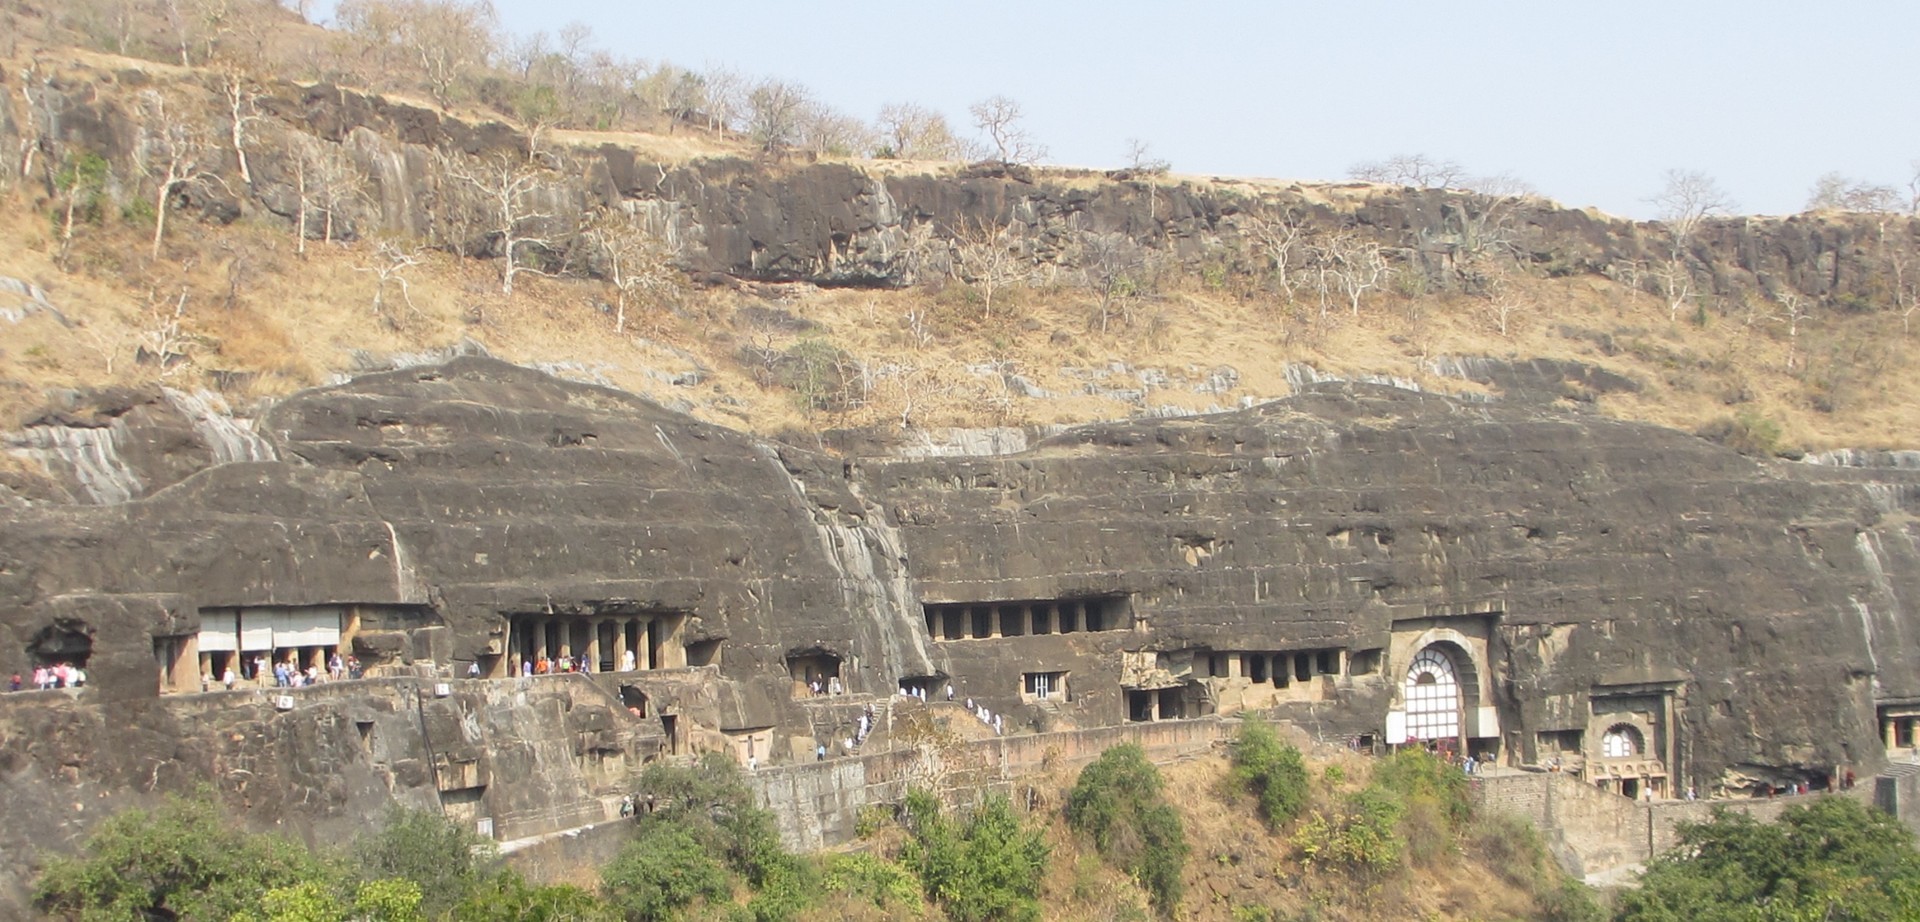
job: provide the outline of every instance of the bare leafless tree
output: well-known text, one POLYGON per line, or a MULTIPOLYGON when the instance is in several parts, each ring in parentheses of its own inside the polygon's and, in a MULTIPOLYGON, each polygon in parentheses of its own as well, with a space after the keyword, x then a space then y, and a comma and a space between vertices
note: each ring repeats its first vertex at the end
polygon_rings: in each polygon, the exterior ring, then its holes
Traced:
POLYGON ((250 124, 261 120, 257 103, 259 95, 251 80, 237 69, 227 69, 221 75, 221 86, 229 117, 229 141, 234 152, 242 181, 250 187, 253 182, 247 151, 250 124))
POLYGON ((320 217, 321 242, 331 244, 336 236, 336 229, 345 210, 357 202, 365 201, 367 178, 344 148, 300 134, 295 145, 294 160, 297 199, 296 230, 296 252, 305 255, 306 241, 313 232, 313 213, 317 211, 320 217))
POLYGON ((1045 146, 1035 142, 1024 126, 1022 108, 1018 102, 1004 95, 996 95, 970 106, 969 111, 977 128, 986 133, 996 159, 1004 163, 1031 164, 1044 158, 1047 152, 1045 146))
POLYGON ((1323 319, 1326 311, 1328 290, 1337 290, 1348 301, 1352 316, 1357 317, 1366 292, 1380 289, 1389 279, 1392 269, 1380 244, 1349 232, 1338 232, 1324 237, 1312 245, 1313 259, 1319 278, 1323 319))
POLYGON ((1083 231, 1076 240, 1071 258, 1084 274, 1086 285, 1099 297, 1095 318, 1099 331, 1107 332, 1116 316, 1127 326, 1133 323, 1133 302, 1146 291, 1150 272, 1151 253, 1125 233, 1100 233, 1083 231))
POLYGON ((1264 257, 1283 297, 1290 300, 1294 293, 1294 283, 1290 275, 1294 249, 1303 241, 1304 225, 1290 212, 1282 209, 1269 216, 1249 211, 1243 213, 1240 219, 1256 253, 1264 257))
POLYGON ((972 287, 982 297, 984 317, 992 319, 995 295, 1025 279, 1027 262, 1020 250, 1016 226, 1012 221, 1002 226, 981 220, 957 227, 952 231, 953 249, 952 271, 955 277, 972 287))
POLYGON ((1519 288, 1514 279, 1507 272, 1503 271, 1494 275, 1488 282, 1487 313, 1501 337, 1510 337, 1514 321, 1521 315, 1531 311, 1532 305, 1519 288))
POLYGON ((1901 313, 1903 335, 1911 335, 1911 319, 1920 308, 1920 278, 1916 278, 1907 255, 1900 248, 1890 248, 1887 254, 1887 261, 1892 274, 1892 295, 1896 307, 1901 313))
POLYGON ((1804 211, 1842 211, 1876 213, 1896 213, 1905 205, 1895 187, 1848 178, 1837 172, 1830 172, 1820 177, 1810 192, 1804 211))
POLYGON ((747 134, 762 153, 777 154, 795 144, 799 137, 803 112, 810 101, 807 91, 796 83, 770 79, 758 83, 747 96, 747 134))
POLYGON ((523 271, 536 271, 520 264, 519 257, 524 247, 549 247, 553 241, 535 231, 541 222, 551 218, 551 213, 538 210, 539 193, 546 176, 540 166, 515 156, 498 154, 476 162, 456 156, 442 156, 442 166, 447 177, 476 191, 483 200, 483 220, 502 257, 501 292, 511 296, 516 276, 523 271))
POLYGON ((221 182, 205 161, 209 147, 197 121, 170 113, 164 95, 151 90, 142 94, 140 101, 141 120, 135 155, 140 171, 154 182, 155 223, 151 246, 151 258, 158 259, 170 205, 175 194, 221 182))
POLYGON ((906 160, 948 160, 961 159, 969 153, 967 144, 955 135, 945 117, 938 112, 914 103, 890 103, 882 107, 877 118, 877 129, 879 134, 880 156, 906 160))
POLYGON ((23 181, 32 176, 36 158, 43 146, 47 146, 47 126, 53 119, 52 113, 45 110, 49 77, 41 73, 39 61, 32 61, 21 71, 20 91, 26 106, 26 118, 20 134, 19 175, 23 181))
POLYGON ((1777 299, 1779 307, 1778 313, 1785 326, 1788 338, 1788 349, 1785 361, 1785 370, 1791 374, 1799 364, 1798 339, 1803 327, 1812 319, 1811 301, 1792 289, 1782 290, 1777 299))
POLYGON ((1672 169, 1666 171, 1662 191, 1648 200, 1658 208, 1658 217, 1677 239, 1690 239, 1707 218, 1731 213, 1738 205, 1704 171, 1672 169))
POLYGON ((1686 257, 1694 237, 1704 222, 1712 216, 1730 213, 1737 206, 1709 175, 1697 170, 1668 169, 1662 191, 1648 200, 1658 208, 1658 216, 1669 232, 1669 260, 1664 270, 1658 270, 1669 305, 1670 320, 1676 319, 1680 308, 1693 297, 1692 273, 1686 257))
POLYGON ((702 75, 708 128, 724 138, 739 117, 748 91, 747 79, 735 70, 723 67, 710 68, 702 75))
POLYGON ((587 226, 586 236, 606 265, 607 277, 614 287, 616 300, 615 325, 616 333, 624 333, 629 302, 632 297, 658 293, 669 289, 678 273, 673 264, 679 253, 669 242, 669 235, 658 233, 646 226, 641 216, 625 209, 602 209, 587 226))
POLYGON ((172 299, 150 290, 136 336, 136 347, 152 357, 162 378, 167 377, 191 361, 192 339, 183 326, 188 293, 184 288, 172 299))
POLYGON ((69 269, 68 260, 78 220, 88 213, 97 211, 101 204, 109 177, 109 164, 104 158, 88 153, 75 156, 70 155, 53 176, 53 186, 61 201, 60 247, 55 259, 56 264, 64 271, 69 269))
POLYGON ((409 285, 405 273, 419 265, 424 259, 424 248, 403 249, 390 241, 381 241, 376 247, 370 264, 355 267, 356 271, 373 274, 376 283, 371 305, 372 314, 389 328, 397 325, 386 309, 385 292, 389 284, 397 285, 409 310, 418 313, 411 301, 409 285))
POLYGON ((818 155, 843 156, 865 156, 872 148, 875 136, 873 129, 860 119, 850 116, 816 100, 809 100, 800 107, 797 117, 796 140, 800 146, 818 155))
POLYGON ((1171 164, 1168 160, 1154 156, 1149 143, 1137 138, 1129 138, 1126 142, 1126 155, 1128 167, 1131 171, 1153 175, 1167 174, 1171 169, 1171 164))
POLYGON ((443 107, 451 103, 456 91, 494 52, 496 20, 494 9, 486 0, 341 0, 336 7, 335 21, 357 45, 364 64, 382 74, 404 65, 443 107))
POLYGON ((1417 187, 1442 189, 1456 187, 1467 177, 1467 171, 1456 162, 1449 160, 1436 160, 1424 154, 1399 154, 1380 161, 1364 161, 1349 167, 1349 176, 1364 181, 1417 187))

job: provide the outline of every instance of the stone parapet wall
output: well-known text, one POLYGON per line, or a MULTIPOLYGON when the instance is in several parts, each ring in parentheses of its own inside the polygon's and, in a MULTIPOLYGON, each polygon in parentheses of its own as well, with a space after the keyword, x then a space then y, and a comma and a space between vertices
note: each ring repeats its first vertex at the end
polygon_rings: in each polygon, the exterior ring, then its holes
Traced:
POLYGON ((1863 786, 1846 795, 1820 795, 1734 800, 1637 802, 1603 790, 1562 773, 1516 772, 1481 775, 1473 779, 1468 794, 1476 810, 1524 817, 1539 829, 1557 857, 1570 873, 1591 876, 1628 865, 1641 864, 1677 845, 1680 824, 1708 822, 1716 808, 1740 812, 1763 822, 1773 822, 1789 807, 1811 803, 1816 796, 1868 796, 1872 786, 1863 786))
POLYGON ((1210 750, 1216 741, 1226 737, 1226 722, 1207 718, 996 738, 963 743, 932 760, 918 750, 901 749, 830 760, 762 768, 749 775, 749 782, 761 804, 776 813, 783 843, 793 850, 814 850, 852 840, 860 809, 875 804, 898 804, 916 782, 925 784, 937 777, 959 789, 954 792, 961 799, 1007 788, 1015 779, 1055 768, 1075 768, 1094 760, 1108 748, 1126 743, 1140 744, 1151 761, 1164 762, 1210 750))

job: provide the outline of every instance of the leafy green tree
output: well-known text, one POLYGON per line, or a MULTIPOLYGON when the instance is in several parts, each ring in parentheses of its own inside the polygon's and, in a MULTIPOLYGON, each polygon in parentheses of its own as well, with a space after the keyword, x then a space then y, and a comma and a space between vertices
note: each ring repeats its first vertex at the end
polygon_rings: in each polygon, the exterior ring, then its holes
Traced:
POLYGON ((1272 727, 1258 721, 1244 724, 1232 748, 1232 776, 1257 799, 1260 813, 1271 829, 1277 829, 1298 816, 1308 802, 1309 784, 1303 757, 1297 748, 1280 740, 1272 727))
POLYGON ((1786 810, 1775 824, 1763 824, 1744 814, 1719 809, 1708 823, 1680 825, 1678 847, 1651 862, 1639 888, 1623 894, 1616 917, 1621 922, 1781 922, 1805 920, 1836 922, 1920 919, 1920 852, 1915 851, 1912 833, 1896 819, 1850 799, 1826 798, 1786 810))
POLYGON ((648 922, 675 918, 679 912, 698 900, 717 901, 726 899, 732 890, 724 867, 686 827, 666 822, 643 822, 638 833, 602 871, 602 884, 606 897, 629 922, 648 922))
POLYGON ((364 883, 394 878, 413 882, 424 896, 420 907, 427 916, 438 917, 467 897, 491 871, 498 858, 493 843, 451 823, 444 815, 424 810, 393 808, 378 832, 355 840, 351 850, 353 868, 356 878, 364 883))
POLYGON ((1074 830, 1091 836, 1100 855, 1132 875, 1146 889, 1160 913, 1171 915, 1183 894, 1182 872, 1189 851, 1178 812, 1164 799, 1164 780, 1137 743, 1111 747, 1081 772, 1067 802, 1066 817, 1074 830))
POLYGON ((328 881, 314 880, 267 891, 259 897, 259 913, 241 913, 233 916, 231 922, 426 922, 420 910, 422 895, 417 883, 399 879, 383 879, 360 884, 350 895, 328 881))
POLYGON ((347 903, 336 889, 318 881, 308 881, 267 891, 260 897, 260 914, 256 917, 244 915, 236 916, 236 920, 258 918, 270 922, 339 922, 346 917, 349 910, 347 903))
POLYGON ((730 757, 720 753, 709 753, 692 768, 657 764, 648 767, 640 781, 640 789, 653 795, 666 806, 642 818, 642 825, 661 823, 679 826, 758 888, 776 871, 790 871, 784 865, 791 860, 779 842, 777 823, 772 813, 756 806, 738 766, 730 757))
POLYGON ((908 821, 914 836, 903 853, 903 861, 918 872, 927 895, 942 905, 953 922, 986 922, 991 919, 1030 922, 1040 917, 1039 890, 1049 851, 1041 831, 1024 829, 1004 796, 992 796, 961 825, 942 815, 937 800, 925 791, 914 791, 907 798, 908 821))
POLYGON ((155 810, 128 810, 103 822, 76 856, 52 859, 36 885, 33 899, 40 910, 52 916, 89 922, 144 922, 152 918, 223 921, 256 908, 263 892, 310 882, 331 882, 338 875, 302 846, 277 837, 245 833, 209 799, 170 797, 155 810))

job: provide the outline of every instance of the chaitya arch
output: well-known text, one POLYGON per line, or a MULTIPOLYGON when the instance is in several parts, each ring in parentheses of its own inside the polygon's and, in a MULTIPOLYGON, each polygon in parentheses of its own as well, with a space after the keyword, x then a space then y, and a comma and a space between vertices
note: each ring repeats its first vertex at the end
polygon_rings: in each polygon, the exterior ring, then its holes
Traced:
POLYGON ((1422 649, 1411 662, 1404 682, 1404 698, 1406 706, 1406 729, 1408 741, 1420 741, 1458 738, 1462 735, 1461 689, 1455 664, 1439 644, 1432 644, 1422 649))
POLYGON ((1612 759, 1633 758, 1645 754, 1646 750, 1644 739, 1639 729, 1630 724, 1613 725, 1602 735, 1602 754, 1604 758, 1612 759))

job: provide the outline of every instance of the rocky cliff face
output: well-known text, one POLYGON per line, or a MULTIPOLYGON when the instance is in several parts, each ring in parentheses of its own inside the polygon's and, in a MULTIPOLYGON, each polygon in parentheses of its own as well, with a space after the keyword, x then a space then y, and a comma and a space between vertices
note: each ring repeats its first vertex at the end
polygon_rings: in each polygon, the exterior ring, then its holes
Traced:
MULTIPOLYGON (((1457 734, 1513 763, 1596 749, 1602 729, 1637 721, 1655 775, 1711 792, 1880 764, 1879 710, 1920 701, 1920 651, 1908 599, 1920 597, 1919 478, 1901 467, 1756 462, 1681 433, 1508 402, 1470 404, 1373 385, 1321 384, 1294 399, 1227 415, 1082 427, 1009 457, 834 460, 685 419, 617 391, 569 383, 487 359, 470 358, 303 393, 271 409, 258 423, 271 458, 215 463, 141 499, 103 506, 40 501, 0 512, 0 675, 55 656, 86 661, 90 688, 0 698, 12 740, 3 773, 9 824, 32 828, 69 799, 179 789, 203 780, 313 835, 365 816, 391 795, 497 819, 502 836, 563 826, 643 759, 691 745, 781 761, 854 736, 868 704, 881 724, 899 686, 976 701, 1012 732, 1255 709, 1284 714, 1332 738, 1406 739, 1417 652, 1444 647, 1460 684, 1457 734), (232 610, 350 610, 353 650, 407 687, 326 685, 282 711, 254 692, 198 694, 199 663, 170 659, 232 610), (510 677, 533 631, 637 615, 673 619, 641 669, 547 711, 510 677), (449 702, 423 689, 470 662, 492 679, 457 683, 449 702), (381 757, 346 728, 359 721, 410 748, 381 757), (810 694, 808 668, 833 671, 842 694, 810 694), (526 765, 501 762, 515 747, 545 753, 526 765)), ((60 825, 75 835, 95 812, 60 825)))
MULTIPOLYGON (((1791 291, 1820 300, 1882 298, 1892 283, 1891 257, 1912 258, 1920 248, 1920 223, 1905 217, 1837 215, 1711 220, 1678 247, 1666 227, 1571 210, 1540 200, 1500 199, 1443 190, 1185 180, 985 164, 937 173, 883 171, 837 163, 771 163, 726 157, 667 163, 615 142, 594 146, 533 145, 521 131, 497 122, 470 124, 435 111, 327 85, 266 85, 257 105, 264 118, 251 126, 252 185, 199 185, 182 195, 206 217, 226 222, 251 212, 290 222, 299 212, 303 167, 340 151, 364 180, 352 194, 336 196, 334 231, 340 235, 404 234, 473 255, 500 256, 495 204, 480 190, 449 178, 445 165, 494 158, 538 164, 520 204, 527 232, 549 239, 536 257, 552 268, 598 271, 578 236, 581 218, 597 207, 618 206, 669 241, 684 269, 748 279, 898 287, 948 265, 957 232, 1007 229, 1021 252, 1037 264, 1070 271, 1084 262, 1075 245, 1082 234, 1116 234, 1193 267, 1209 263, 1254 272, 1268 259, 1249 237, 1249 218, 1295 223, 1306 242, 1339 233, 1379 245, 1426 290, 1479 289, 1486 257, 1549 275, 1601 275, 1654 292, 1666 284, 1658 276, 1675 251, 1693 290, 1727 298, 1791 291)), ((215 86, 126 71, 42 79, 32 110, 0 122, 0 141, 39 147, 49 159, 93 152, 114 163, 116 176, 133 177, 141 145, 155 130, 141 100, 161 90, 177 98, 176 115, 203 124, 209 139, 227 134, 215 86)), ((231 175, 233 153, 209 142, 203 162, 231 175)), ((1308 258, 1304 244, 1285 257, 1298 266, 1308 258)))

